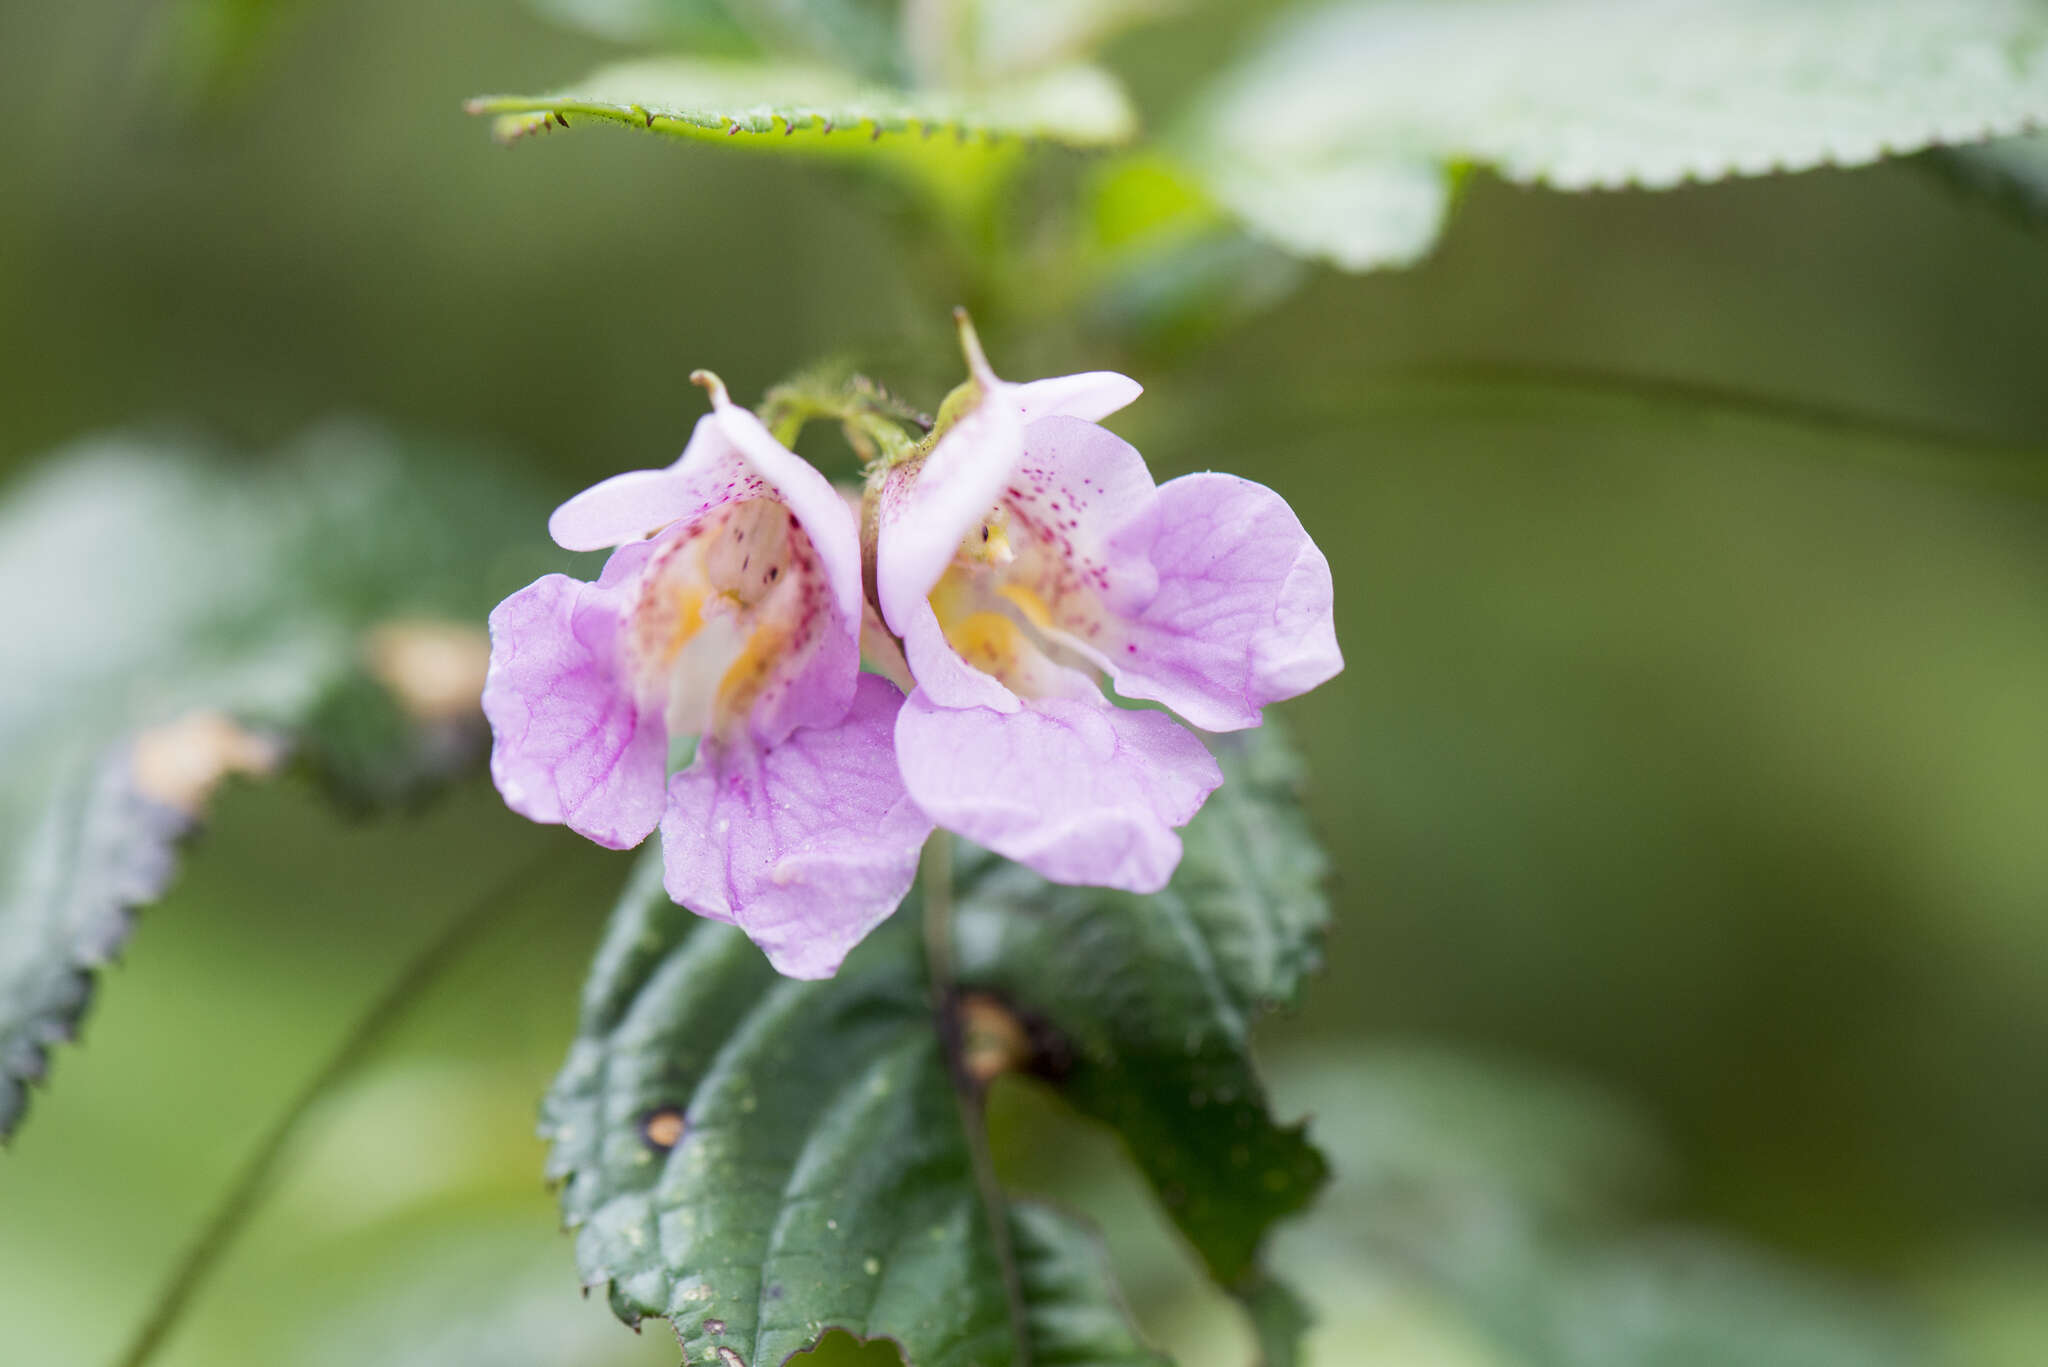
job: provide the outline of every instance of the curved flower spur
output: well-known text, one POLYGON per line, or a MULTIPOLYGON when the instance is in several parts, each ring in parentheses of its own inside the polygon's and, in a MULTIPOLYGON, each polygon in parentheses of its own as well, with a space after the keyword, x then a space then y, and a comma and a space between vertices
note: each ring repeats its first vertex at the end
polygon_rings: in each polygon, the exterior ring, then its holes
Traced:
POLYGON ((909 796, 938 823, 1058 881, 1153 892, 1166 884, 1182 853, 1178 835, 1222 777, 1204 743, 1164 711, 1121 708, 1103 694, 1105 677, 1125 698, 1158 702, 1205 731, 1257 727, 1264 705, 1303 693, 1340 672, 1329 566, 1285 501, 1266 487, 1223 473, 1190 474, 1156 486, 1137 450, 1096 423, 1141 393, 1135 381, 1106 371, 1011 385, 993 374, 963 313, 957 315, 971 376, 942 409, 936 440, 871 476, 877 601, 917 683, 895 722, 896 753, 909 796))
POLYGON ((660 826, 668 894, 693 912, 739 925, 789 977, 829 977, 853 945, 890 914, 909 890, 930 822, 908 801, 890 749, 901 693, 884 678, 860 673, 861 555, 856 517, 841 495, 705 372, 694 374, 713 402, 673 466, 616 475, 569 500, 549 520, 552 537, 567 550, 615 549, 595 583, 550 574, 505 600, 491 615, 492 660, 482 702, 494 734, 492 776, 509 806, 535 821, 563 823, 603 846, 629 848, 660 826), (689 766, 669 774, 671 739, 696 736, 699 742, 689 766))

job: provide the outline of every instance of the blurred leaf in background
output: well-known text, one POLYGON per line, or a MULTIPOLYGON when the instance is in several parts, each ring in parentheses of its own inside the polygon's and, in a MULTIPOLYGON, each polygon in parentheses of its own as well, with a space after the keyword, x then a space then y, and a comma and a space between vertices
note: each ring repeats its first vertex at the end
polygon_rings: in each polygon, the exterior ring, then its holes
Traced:
POLYGON ((1194 116, 1188 154, 1219 198, 1270 240, 1352 270, 1411 264, 1436 241, 1463 169, 1484 165, 1510 180, 1580 190, 1638 185, 1659 189, 1694 180, 1867 163, 1887 155, 2023 132, 2048 118, 2048 14, 2025 0, 1831 0, 1788 7, 1763 0, 1355 0, 1292 16, 1194 116))
POLYGON ((172 843, 200 819, 216 785, 230 774, 270 775, 290 753, 351 806, 402 799, 475 762, 483 747, 475 705, 488 648, 474 622, 523 555, 501 556, 494 523, 537 519, 539 506, 500 467, 409 448, 376 429, 338 424, 311 434, 253 477, 184 444, 125 437, 94 439, 54 454, 39 480, 15 493, 0 518, 0 577, 25 589, 8 597, 0 634, 28 667, 10 671, 0 701, 0 742, 9 754, 0 883, 0 1137, 12 1131, 26 1105, 26 1086, 44 1075, 47 1047, 74 1034, 91 995, 90 974, 119 950, 135 907, 161 895, 173 871, 172 843))
MULTIPOLYGON (((900 184, 725 145, 575 134, 496 154, 459 101, 486 89, 539 90, 672 42, 640 36, 655 5, 608 4, 609 31, 568 29, 503 0, 281 6, 224 102, 192 118, 149 81, 159 6, 0 4, 0 76, 16 96, 0 159, 0 497, 37 487, 30 464, 81 433, 174 419, 226 434, 253 489, 308 422, 344 410, 531 453, 548 501, 617 469, 669 461, 696 410, 681 377, 707 363, 750 394, 820 355, 845 353, 929 410, 956 368, 944 310, 964 300, 1022 375, 1114 364, 1150 390, 1123 428, 1163 470, 1227 466, 1285 491, 1332 560, 1350 672, 1289 712, 1312 764, 1310 811, 1335 866, 1328 968, 1300 1015, 1272 1025, 1275 1113, 1315 1112, 1336 1173, 1331 1202, 1275 1247, 1319 1315, 1307 1362, 1632 1361, 1678 1343, 1707 1360, 1890 1363, 1919 1350, 1964 1367, 2016 1367, 2048 1352, 2048 1153, 2047 686, 2048 249, 2041 236, 1912 164, 1575 196, 1460 167, 1475 157, 1676 166, 1657 104, 1558 106, 1538 72, 1575 70, 1558 28, 1533 34, 1504 79, 1526 107, 1419 127, 1413 270, 1344 277, 1242 233, 1186 137, 1280 32, 1340 20, 1268 6, 1175 5, 1091 53, 1170 143, 1111 158, 913 138, 848 139, 846 159, 1004 157, 945 236, 900 184), (1584 1215, 1488 1171, 1581 1142, 1527 1121, 1530 1139, 1450 1162, 1513 1124, 1424 1093, 1525 1092, 1561 1069, 1629 1099, 1662 1140, 1642 1197, 1631 1140, 1562 1177, 1584 1215), (1447 1281, 1385 1256, 1402 1189, 1478 1221, 1443 1226, 1470 1278, 1447 1281), (1354 1154, 1358 1107, 1408 1126, 1451 1173, 1354 1154), (1389 1057, 1387 1038, 1426 1039, 1426 1066, 1389 1057), (1337 1281, 1367 1236, 1368 1281, 1337 1281), (1463 207, 1439 225, 1447 174, 1463 207)), ((0 1318, 25 1361, 95 1361, 122 1337, 248 1144, 373 990, 497 866, 547 840, 473 783, 406 821, 344 827, 301 785, 221 790, 210 833, 0 1170, 0 1318)), ((560 1052, 618 863, 563 845, 561 885, 545 885, 328 1112, 170 1355, 194 1366, 479 1346, 546 1360, 674 1362, 674 1346, 581 1301, 527 1128, 560 1052), (465 1307, 430 1329, 429 1298, 465 1307)), ((1243 1364, 1254 1345, 1113 1142, 1013 1079, 996 1087, 995 1144, 1017 1185, 1082 1206, 1103 1228, 1142 1328, 1188 1364, 1243 1364)), ((2015 63, 1961 83, 1911 64, 1980 48, 1918 41, 1927 7, 1861 7, 1812 63, 1763 41, 1735 67, 1751 109, 1769 71, 1852 97, 1842 63, 1901 47, 1900 88, 1754 133, 1901 151, 2027 75, 2038 5, 1942 7, 1943 24, 1988 13, 2015 63)), ((1385 158, 1346 118, 1223 126, 1236 152, 1291 174, 1290 147, 1385 158)), ((1332 108, 1470 86, 1480 39, 1365 81, 1345 67, 1332 108)), ((772 42, 731 8, 685 5, 693 52, 760 56, 772 42)), ((540 524, 476 508, 477 530, 514 588, 540 524)), ((1654 33, 1677 75, 1731 48, 1654 33)), ((914 58, 965 70, 970 38, 914 58)), ((1511 34, 1555 8, 1535 0, 1502 20, 1511 34)), ((407 449, 425 475, 445 465, 438 441, 407 449)), ((1774 12, 1802 33, 1824 6, 1774 12)), ((2026 142, 1981 149, 2019 166, 2026 142)))

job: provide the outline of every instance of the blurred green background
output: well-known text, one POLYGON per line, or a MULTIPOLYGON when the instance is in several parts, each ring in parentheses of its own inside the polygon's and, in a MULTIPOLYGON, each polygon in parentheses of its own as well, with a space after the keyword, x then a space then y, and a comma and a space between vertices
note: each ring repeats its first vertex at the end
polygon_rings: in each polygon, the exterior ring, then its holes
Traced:
MULTIPOLYGON (((1266 1055, 1284 1103, 1316 1114, 1341 1172, 1389 1069, 1568 1079, 1619 1100, 1661 1155, 1644 1211, 1799 1264, 1945 1363, 2048 1361, 2048 376, 2048 242, 1912 162, 1653 194, 1551 195, 1477 178, 1435 257, 1405 274, 1274 273, 1264 308, 1207 296, 1165 318, 1112 291, 1057 319, 980 303, 994 364, 1011 377, 1115 366, 1143 380, 1148 397, 1115 422, 1162 474, 1217 466, 1269 483, 1291 499, 1335 566, 1346 674, 1284 711, 1314 764, 1314 814, 1336 860, 1336 930, 1307 1011, 1268 1028, 1266 1055)), ((336 412, 489 442, 563 496, 612 471, 671 460, 702 404, 686 373, 715 367, 743 399, 820 356, 843 353, 929 408, 957 370, 948 309, 974 287, 930 265, 899 193, 843 170, 605 132, 497 149, 459 102, 477 91, 547 87, 613 54, 504 0, 276 2, 276 25, 226 79, 201 91, 181 74, 177 5, 0 3, 0 481, 80 432, 170 422, 260 450, 336 412)), ((577 982, 626 861, 516 820, 477 782, 421 817, 348 825, 288 786, 230 793, 171 899, 153 910, 0 1169, 0 1313, 11 1363, 92 1363, 112 1353, 254 1137, 397 967, 506 864, 551 841, 560 858, 366 1072, 325 1105, 283 1184, 167 1356, 174 1363, 673 1362, 659 1324, 638 1340, 576 1294, 573 1261, 541 1184, 532 1110, 571 1032, 577 982)), ((1104 1221, 1145 1324, 1195 1364, 1239 1362, 1246 1344, 1098 1137, 1067 1128, 1059 1144, 1007 1142, 1004 1162, 1104 1221)), ((1304 1231, 1298 1258, 1326 1309, 1317 1362, 1493 1362, 1370 1292, 1304 1231)), ((1247 19, 1200 12, 1120 39, 1107 54, 1154 118, 1247 19)), ((1102 159, 1048 151, 1009 236, 1057 229, 1102 159)), ((1506 1153, 1531 1145, 1510 1109, 1471 1118, 1506 1153)), ((997 1111, 1015 1134, 1043 1105, 1020 1094, 997 1111)))

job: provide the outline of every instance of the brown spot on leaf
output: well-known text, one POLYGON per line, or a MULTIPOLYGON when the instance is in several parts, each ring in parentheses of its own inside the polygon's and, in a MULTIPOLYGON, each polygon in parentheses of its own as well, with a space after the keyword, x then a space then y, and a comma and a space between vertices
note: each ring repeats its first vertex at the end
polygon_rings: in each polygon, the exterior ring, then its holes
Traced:
POLYGON ((143 795, 195 818, 201 815, 214 790, 230 773, 261 777, 274 771, 282 757, 282 747, 275 739, 254 734, 223 713, 199 709, 169 723, 144 730, 135 737, 131 757, 134 785, 143 795))
POLYGON ((403 619, 375 628, 366 641, 369 670, 414 720, 427 723, 465 720, 477 716, 490 658, 490 642, 484 630, 470 624, 429 619, 403 619))
POLYGON ((999 1075, 1021 1069, 1029 1063, 1034 1053, 1029 1033, 1023 1022, 997 997, 987 993, 971 992, 962 996, 958 1004, 961 1065, 977 1084, 986 1085, 999 1075))
POLYGON ((638 1123, 642 1140, 652 1149, 663 1152, 673 1149, 683 1137, 687 1127, 683 1112, 674 1106, 664 1106, 647 1112, 638 1123))

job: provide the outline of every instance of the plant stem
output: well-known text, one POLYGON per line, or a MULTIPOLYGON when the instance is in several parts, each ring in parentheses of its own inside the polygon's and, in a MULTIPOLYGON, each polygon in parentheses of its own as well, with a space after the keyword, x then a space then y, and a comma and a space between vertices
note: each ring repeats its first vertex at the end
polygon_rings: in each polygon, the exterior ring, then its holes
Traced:
POLYGON ((955 988, 951 936, 953 890, 951 836, 940 830, 932 835, 925 846, 920 874, 922 883, 924 939, 935 1006, 943 1012, 950 1012, 955 988))
POLYGON ((1030 1367, 1032 1354, 1029 1324, 1021 1279, 1012 1242, 1007 1199, 996 1176, 987 1132, 983 1090, 969 1075, 962 1060, 952 941, 953 882, 951 837, 945 831, 935 832, 925 847, 922 871, 924 938, 933 999, 979 1199, 983 1206, 1003 1283, 1015 1350, 1012 1367, 1030 1367))
POLYGON ((315 1105, 374 1051, 392 1027, 507 907, 514 904, 552 848, 519 865, 459 914, 401 972, 352 1027, 333 1054, 296 1095, 240 1169, 223 1198, 159 1292, 149 1314, 117 1360, 119 1367, 144 1367, 165 1344, 193 1298, 260 1205, 278 1165, 315 1105))

